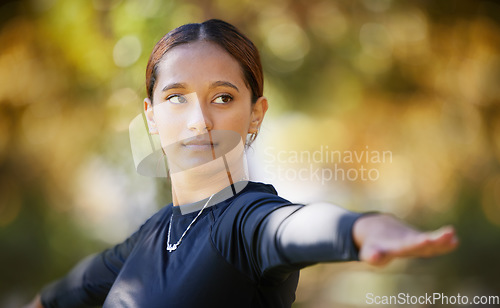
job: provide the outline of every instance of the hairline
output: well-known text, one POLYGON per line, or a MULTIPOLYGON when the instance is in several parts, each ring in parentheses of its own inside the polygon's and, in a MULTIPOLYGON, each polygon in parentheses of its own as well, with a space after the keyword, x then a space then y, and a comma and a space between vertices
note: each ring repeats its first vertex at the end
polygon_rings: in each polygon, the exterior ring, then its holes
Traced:
POLYGON ((251 98, 251 105, 255 104, 258 98, 254 96, 251 86, 245 75, 245 71, 241 63, 223 46, 219 43, 215 41, 208 38, 205 33, 202 24, 199 37, 195 40, 186 42, 182 42, 175 44, 163 53, 162 55, 153 67, 152 74, 154 78, 153 86, 151 90, 151 94, 149 98, 153 105, 153 98, 155 90, 157 86, 157 73, 159 66, 163 61, 168 52, 175 48, 179 46, 192 44, 200 42, 205 42, 210 43, 220 48, 235 60, 239 66, 242 79, 245 85, 250 92, 251 98))

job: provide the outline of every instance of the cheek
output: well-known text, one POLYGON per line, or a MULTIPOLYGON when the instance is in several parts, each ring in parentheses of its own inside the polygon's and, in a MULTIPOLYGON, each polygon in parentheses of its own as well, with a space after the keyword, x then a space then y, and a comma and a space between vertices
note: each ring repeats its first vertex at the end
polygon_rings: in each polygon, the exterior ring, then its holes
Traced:
POLYGON ((225 127, 220 129, 230 130, 238 133, 241 137, 244 143, 245 142, 249 127, 250 121, 250 112, 239 111, 230 115, 223 121, 225 127))
POLYGON ((224 119, 220 121, 225 127, 225 129, 236 131, 240 133, 247 133, 250 122, 251 115, 250 108, 236 108, 232 111, 224 115, 224 119))
POLYGON ((162 103, 156 107, 154 115, 157 126, 160 139, 163 146, 170 144, 178 140, 179 138, 182 125, 179 121, 179 117, 174 117, 162 107, 162 103))

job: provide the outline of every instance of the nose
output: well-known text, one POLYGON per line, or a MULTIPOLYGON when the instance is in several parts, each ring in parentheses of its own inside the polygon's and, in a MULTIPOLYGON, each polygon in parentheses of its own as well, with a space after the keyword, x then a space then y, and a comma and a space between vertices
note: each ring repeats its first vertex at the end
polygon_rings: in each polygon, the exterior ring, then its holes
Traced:
POLYGON ((198 98, 196 94, 193 99, 189 113, 187 124, 187 128, 192 131, 194 131, 196 135, 202 134, 212 129, 212 123, 209 116, 207 111, 203 106, 203 105, 198 98))

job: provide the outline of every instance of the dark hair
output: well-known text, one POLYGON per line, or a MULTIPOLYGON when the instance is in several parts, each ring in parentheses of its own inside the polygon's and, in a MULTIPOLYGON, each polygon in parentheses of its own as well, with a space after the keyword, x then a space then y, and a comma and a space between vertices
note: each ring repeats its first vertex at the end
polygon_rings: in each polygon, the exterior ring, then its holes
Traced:
POLYGON ((253 43, 234 26, 221 20, 216 19, 212 19, 201 23, 192 23, 183 25, 169 32, 155 45, 149 59, 146 70, 146 88, 148 97, 152 102, 157 74, 158 65, 164 55, 171 49, 179 45, 196 41, 204 40, 212 42, 220 46, 236 59, 241 66, 245 83, 250 90, 252 95, 252 105, 256 102, 258 98, 263 95, 263 78, 262 67, 258 50, 253 43))

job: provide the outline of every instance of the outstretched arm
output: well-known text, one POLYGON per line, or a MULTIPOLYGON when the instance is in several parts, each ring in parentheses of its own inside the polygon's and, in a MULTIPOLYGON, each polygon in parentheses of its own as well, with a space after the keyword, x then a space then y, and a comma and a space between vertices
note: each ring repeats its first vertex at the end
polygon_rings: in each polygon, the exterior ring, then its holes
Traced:
POLYGON ((447 253, 455 249, 458 244, 454 228, 450 226, 446 226, 434 231, 428 232, 421 232, 409 226, 393 216, 384 214, 372 215, 359 218, 353 226, 353 239, 359 250, 359 259, 373 265, 384 265, 396 258, 407 257, 428 257, 435 256, 447 253))
POLYGON ((257 247, 261 247, 259 256, 279 256, 283 259, 263 258, 267 267, 283 263, 302 266, 319 262, 361 260, 373 265, 384 265, 396 258, 411 257, 428 257, 440 255, 451 251, 458 245, 453 227, 445 227, 432 232, 422 232, 417 230, 391 215, 374 213, 361 214, 352 212, 324 201, 303 206, 288 206, 276 210, 266 217, 263 223, 255 224, 261 230, 257 247), (274 248, 278 249, 276 253, 269 254, 274 248), (266 234, 273 234, 277 235, 270 238, 266 234))
POLYGON ((90 256, 80 262, 65 276, 44 287, 40 294, 36 295, 32 302, 23 308, 75 307, 80 307, 92 305, 102 305, 113 283, 128 255, 133 248, 139 236, 139 230, 125 241, 98 254, 90 256))

